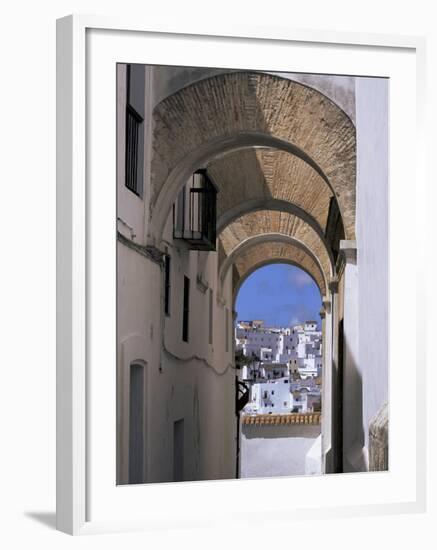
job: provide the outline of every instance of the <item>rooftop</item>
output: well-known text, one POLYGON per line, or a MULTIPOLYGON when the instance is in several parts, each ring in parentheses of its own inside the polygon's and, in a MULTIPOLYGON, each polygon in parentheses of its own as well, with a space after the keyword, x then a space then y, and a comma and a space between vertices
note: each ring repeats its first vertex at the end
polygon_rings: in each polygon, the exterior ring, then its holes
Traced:
POLYGON ((241 419, 241 425, 275 425, 306 424, 317 425, 321 423, 321 413, 290 413, 286 414, 242 414, 241 419))

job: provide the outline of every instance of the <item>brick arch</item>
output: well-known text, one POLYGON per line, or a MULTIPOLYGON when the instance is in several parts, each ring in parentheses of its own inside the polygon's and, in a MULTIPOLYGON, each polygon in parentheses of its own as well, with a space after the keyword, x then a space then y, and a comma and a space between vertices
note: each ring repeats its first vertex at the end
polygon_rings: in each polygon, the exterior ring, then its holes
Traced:
POLYGON ((277 235, 279 240, 283 240, 280 236, 292 238, 303 245, 316 260, 324 275, 325 279, 333 275, 334 267, 330 256, 324 242, 313 228, 300 218, 287 212, 263 210, 245 214, 223 229, 219 237, 220 241, 219 268, 221 272, 224 265, 229 266, 229 259, 235 257, 235 250, 241 249, 242 243, 250 243, 252 239, 267 236, 272 236, 270 241, 274 242, 273 235, 277 235))
POLYGON ((229 209, 224 212, 217 220, 217 233, 218 235, 228 226, 244 215, 262 210, 267 210, 283 212, 291 214, 300 218, 313 228, 315 232, 319 235, 322 240, 325 240, 324 231, 315 218, 296 204, 278 199, 255 198, 245 200, 239 202, 229 209))
POLYGON ((322 296, 326 295, 327 288, 324 276, 320 267, 312 256, 306 251, 294 244, 289 243, 271 242, 267 243, 255 243, 253 247, 250 247, 240 254, 234 263, 233 278, 233 285, 234 299, 241 285, 248 276, 257 269, 262 266, 274 263, 289 263, 302 269, 310 275, 317 285, 322 296))
POLYGON ((202 80, 184 88, 160 102, 153 112, 153 146, 151 180, 151 229, 159 239, 167 215, 180 187, 192 171, 207 163, 222 152, 255 146, 273 147, 291 153, 305 161, 327 182, 337 199, 345 229, 346 238, 355 238, 355 128, 348 116, 334 103, 318 91, 293 81, 262 73, 239 72, 223 74, 202 80))
POLYGON ((298 264, 292 260, 288 259, 278 259, 267 259, 256 264, 245 273, 243 277, 233 277, 233 288, 232 307, 235 312, 236 308, 236 300, 240 289, 249 276, 253 273, 259 269, 268 265, 281 264, 286 264, 291 265, 297 267, 309 275, 313 281, 316 285, 320 293, 321 299, 323 301, 324 295, 318 283, 315 279, 312 273, 311 273, 305 268, 298 264))
MULTIPOLYGON (((239 243, 229 254, 219 267, 219 275, 218 279, 221 287, 230 268, 235 265, 240 257, 245 254, 250 264, 250 254, 255 257, 257 262, 259 261, 258 252, 258 247, 263 244, 276 245, 284 244, 291 245, 297 250, 304 252, 304 258, 308 258, 311 260, 310 265, 316 267, 316 271, 312 270, 306 265, 307 272, 311 275, 318 285, 321 284, 317 274, 321 274, 324 288, 326 288, 329 273, 325 272, 322 264, 319 259, 305 243, 294 237, 278 233, 262 233, 264 234, 255 235, 239 243)), ((288 258, 296 266, 301 267, 302 255, 300 254, 291 256, 289 253, 288 258)))
POLYGON ((300 158, 285 151, 268 148, 242 150, 226 154, 210 162, 207 167, 209 175, 220 185, 220 192, 217 198, 217 212, 219 229, 224 224, 221 220, 226 220, 231 212, 241 210, 245 204, 258 201, 275 202, 293 205, 313 218, 324 232, 326 228, 330 200, 333 194, 328 184, 320 174, 306 162, 300 158), (238 174, 238 185, 235 185, 235 174, 238 174))

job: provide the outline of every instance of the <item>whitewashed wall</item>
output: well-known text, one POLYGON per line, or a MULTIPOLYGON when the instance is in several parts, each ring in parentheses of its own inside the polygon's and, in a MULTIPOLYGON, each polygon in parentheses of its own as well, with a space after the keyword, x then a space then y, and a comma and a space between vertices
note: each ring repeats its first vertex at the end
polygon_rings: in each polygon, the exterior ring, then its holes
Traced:
POLYGON ((389 259, 388 240, 388 93, 389 80, 385 79, 356 78, 357 161, 357 219, 356 224, 359 297, 359 362, 362 373, 362 409, 361 416, 362 434, 366 453, 368 449, 368 431, 370 420, 388 398, 388 263, 389 259))
MULTIPOLYGON (((171 258, 171 293, 170 316, 166 318, 163 313, 163 271, 161 266, 120 240, 117 244, 118 353, 117 376, 118 407, 117 412, 118 446, 117 478, 119 483, 128 482, 129 404, 129 373, 131 363, 139 361, 145 366, 145 478, 147 482, 173 481, 173 430, 175 421, 184 419, 184 467, 183 476, 185 480, 234 478, 236 474, 235 370, 226 367, 232 362, 232 284, 230 272, 225 282, 221 299, 217 300, 216 278, 217 268, 217 253, 189 251, 181 242, 172 242, 172 213, 169 212, 161 249, 166 249, 171 258), (182 307, 184 275, 190 278, 190 308, 189 343, 182 342, 182 307), (209 288, 213 289, 213 343, 209 344, 209 288), (228 352, 225 351, 225 315, 228 315, 228 352), (197 284, 197 276, 201 274, 202 284, 197 284)), ((123 66, 119 66, 118 97, 119 116, 118 149, 118 231, 128 239, 143 246, 147 227, 150 176, 148 171, 147 146, 144 167, 144 195, 141 200, 124 186, 124 112, 126 97, 123 87, 125 76, 123 66)), ((145 71, 146 89, 152 89, 151 74, 145 71)), ((150 143, 150 127, 144 124, 145 143, 150 143)), ((152 109, 153 96, 146 93, 146 109, 152 109)))
POLYGON ((304 475, 306 472, 306 457, 320 434, 320 425, 270 425, 262 426, 242 425, 240 441, 240 478, 304 475))

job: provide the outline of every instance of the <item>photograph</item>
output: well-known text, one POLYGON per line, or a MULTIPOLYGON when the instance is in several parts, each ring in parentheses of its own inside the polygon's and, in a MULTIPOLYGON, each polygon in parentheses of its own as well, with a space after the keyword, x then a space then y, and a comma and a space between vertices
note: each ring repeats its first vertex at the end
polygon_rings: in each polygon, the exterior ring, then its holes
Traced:
POLYGON ((341 74, 296 73, 225 68, 116 63, 116 218, 114 222, 117 269, 116 360, 112 373, 116 380, 116 485, 325 475, 389 470, 389 226, 388 146, 389 78, 341 74))
POLYGON ((437 525, 435 389, 437 382, 433 333, 437 333, 437 292, 433 292, 437 191, 434 163, 437 121, 437 32, 432 3, 423 0, 403 11, 397 2, 268 2, 223 0, 218 4, 97 0, 58 2, 19 0, 3 6, 2 164, 3 270, 2 422, 2 548, 40 550, 147 548, 162 550, 227 550, 305 544, 321 550, 400 550, 432 546, 437 525))

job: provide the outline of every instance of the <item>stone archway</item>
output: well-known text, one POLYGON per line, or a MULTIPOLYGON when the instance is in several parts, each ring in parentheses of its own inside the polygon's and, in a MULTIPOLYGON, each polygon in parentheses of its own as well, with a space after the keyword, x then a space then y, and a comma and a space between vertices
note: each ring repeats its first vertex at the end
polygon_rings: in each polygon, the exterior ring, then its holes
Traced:
POLYGON ((219 253, 219 268, 222 275, 224 263, 228 266, 235 258, 237 252, 248 247, 251 242, 290 242, 294 241, 304 248, 315 258, 326 280, 334 274, 335 268, 332 256, 325 240, 314 228, 301 218, 288 212, 273 210, 260 210, 242 215, 224 228, 219 235, 220 248, 219 253))
POLYGON ((239 291, 241 287, 244 283, 253 273, 259 269, 268 265, 283 264, 291 265, 300 269, 306 273, 314 282, 319 290, 319 291, 323 300, 322 288, 324 289, 316 279, 313 272, 309 269, 296 261, 289 258, 280 257, 282 258, 271 258, 259 261, 253 265, 245 272, 243 277, 239 277, 238 280, 234 280, 233 289, 233 305, 235 308, 235 301, 239 291))
POLYGON ((316 90, 286 79, 262 73, 237 72, 205 79, 184 88, 161 102, 154 110, 154 147, 152 162, 151 217, 149 244, 158 244, 168 213, 180 187, 194 170, 227 152, 260 146, 274 148, 290 153, 310 166, 329 186, 337 200, 347 238, 355 238, 355 128, 348 116, 328 98, 316 90), (209 97, 200 113, 197 106, 201 97, 209 97))
POLYGON ((261 242, 247 248, 240 253, 233 262, 234 267, 233 274, 233 286, 234 292, 240 280, 250 271, 254 271, 258 266, 270 263, 290 263, 306 271, 315 281, 323 297, 327 290, 324 274, 315 258, 306 249, 295 243, 287 242, 278 242, 277 239, 273 242, 261 242))
MULTIPOLYGON (((287 253, 286 258, 289 263, 305 270, 316 283, 321 292, 325 291, 327 287, 327 276, 324 271, 319 259, 313 253, 310 248, 301 241, 291 236, 278 233, 264 233, 249 238, 242 242, 232 250, 221 265, 219 272, 219 281, 222 284, 230 267, 235 264, 240 256, 250 254, 250 250, 266 243, 291 245, 292 248, 287 248, 287 253), (296 260, 293 252, 298 251, 304 252, 305 256, 296 255, 296 260), (305 267, 302 262, 302 258, 306 259, 310 258, 313 262, 305 262, 305 267), (323 280, 323 286, 320 284, 323 280)), ((272 263, 276 261, 272 255, 273 262, 267 258, 262 262, 272 263)), ((245 270, 240 278, 245 279, 247 276, 245 270)), ((259 269, 250 267, 250 270, 259 269)))

